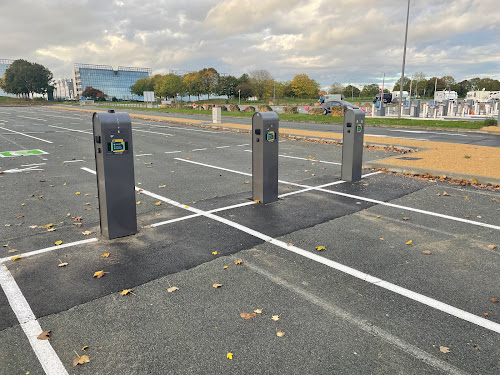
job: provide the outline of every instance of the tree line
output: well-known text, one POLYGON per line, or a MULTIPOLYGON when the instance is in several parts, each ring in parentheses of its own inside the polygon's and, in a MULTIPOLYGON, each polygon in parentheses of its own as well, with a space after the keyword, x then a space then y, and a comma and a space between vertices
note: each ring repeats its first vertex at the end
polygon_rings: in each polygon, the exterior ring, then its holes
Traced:
POLYGON ((13 62, 6 70, 3 77, 0 78, 0 86, 4 92, 26 98, 33 98, 33 94, 40 94, 44 95, 48 93, 52 93, 54 90, 52 83, 53 76, 51 72, 41 64, 29 62, 25 60, 19 59, 13 62))
POLYGON ((275 80, 267 70, 256 70, 243 74, 238 78, 231 75, 219 74, 215 68, 205 68, 196 72, 191 72, 181 76, 172 73, 163 75, 159 74, 149 77, 139 79, 130 88, 133 94, 142 96, 144 91, 154 91, 156 97, 167 98, 174 98, 179 94, 183 96, 188 94, 190 102, 193 95, 199 99, 203 95, 225 96, 229 99, 236 97, 240 97, 244 99, 255 96, 262 100, 263 98, 282 97, 310 98, 318 95, 320 85, 305 74, 298 74, 290 81, 279 82, 275 80))

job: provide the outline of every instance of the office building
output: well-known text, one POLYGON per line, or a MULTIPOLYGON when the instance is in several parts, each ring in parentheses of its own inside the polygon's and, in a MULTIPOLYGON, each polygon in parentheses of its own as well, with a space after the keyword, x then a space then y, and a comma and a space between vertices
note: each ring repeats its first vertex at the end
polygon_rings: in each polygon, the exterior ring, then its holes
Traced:
MULTIPOLYGON (((0 79, 3 79, 5 72, 14 61, 15 60, 1 59, 0 60, 0 79)), ((0 87, 0 96, 16 97, 16 95, 5 93, 0 87)))
POLYGON ((110 66, 102 65, 83 64, 75 63, 73 73, 73 80, 75 97, 80 98, 86 87, 92 87, 101 91, 107 95, 107 99, 110 100, 114 97, 120 100, 143 100, 143 96, 138 96, 131 93, 130 88, 137 80, 141 78, 150 77, 152 72, 151 68, 147 68, 125 67, 119 66, 117 71, 110 66))
POLYGON ((71 100, 75 99, 74 92, 74 87, 73 80, 71 79, 56 79, 54 82, 54 88, 55 86, 54 94, 54 98, 56 99, 71 100))

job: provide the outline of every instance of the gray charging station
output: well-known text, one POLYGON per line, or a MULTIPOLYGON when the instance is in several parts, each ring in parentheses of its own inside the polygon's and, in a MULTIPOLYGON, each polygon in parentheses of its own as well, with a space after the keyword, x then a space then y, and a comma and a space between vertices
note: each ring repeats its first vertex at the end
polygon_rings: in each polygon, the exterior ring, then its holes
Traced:
POLYGON ((353 182, 361 180, 362 170, 362 160, 364 136, 365 118, 365 112, 360 109, 346 109, 344 116, 343 137, 341 175, 341 179, 348 182, 353 182))
POLYGON ((113 109, 106 112, 97 112, 93 114, 93 129, 98 191, 101 234, 109 239, 127 236, 137 233, 134 168, 131 119, 127 113, 115 113, 113 109))
POLYGON ((252 199, 260 201, 263 204, 270 203, 278 200, 278 145, 279 123, 279 118, 277 112, 256 112, 252 118, 252 199))
POLYGON ((421 104, 421 100, 416 100, 411 103, 413 104, 410 111, 410 116, 413 117, 417 117, 417 119, 420 115, 421 104))

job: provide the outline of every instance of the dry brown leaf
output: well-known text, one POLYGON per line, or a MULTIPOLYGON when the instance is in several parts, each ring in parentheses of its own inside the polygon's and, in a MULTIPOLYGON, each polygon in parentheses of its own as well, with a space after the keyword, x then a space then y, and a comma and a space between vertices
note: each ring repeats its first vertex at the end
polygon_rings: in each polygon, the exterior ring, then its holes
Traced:
POLYGON ((257 309, 253 311, 257 314, 261 314, 263 310, 264 309, 257 309))
POLYGON ((273 321, 278 321, 280 319, 280 315, 273 315, 272 318, 273 321))
POLYGON ((102 256, 100 257, 104 258, 108 258, 110 254, 111 253, 105 253, 100 255, 102 256))
POLYGON ((497 248, 497 246, 495 245, 488 245, 488 249, 493 250, 497 248))
POLYGON ((402 217, 402 220, 406 221, 410 220, 410 217, 402 217))
POLYGON ((240 313, 240 317, 246 320, 251 319, 255 317, 256 317, 256 313, 254 312, 250 313, 242 312, 244 313, 240 313))
POLYGON ((21 215, 19 214, 14 217, 16 218, 21 218, 25 216, 23 215, 21 215))
POLYGON ((8 250, 8 253, 13 253, 19 251, 16 249, 12 249, 8 250))
POLYGON ((426 255, 430 255, 431 253, 432 252, 428 250, 425 250, 421 252, 426 255))
POLYGON ((487 317, 489 315, 488 312, 484 312, 483 315, 485 317, 487 317))
POLYGON ((105 274, 106 273, 102 270, 98 271, 96 271, 93 276, 95 278, 100 278, 104 276, 105 274))
POLYGON ((440 346, 440 351, 443 353, 449 353, 450 351, 450 349, 448 347, 440 346))
POLYGON ((173 287, 170 287, 166 290, 170 293, 171 293, 177 290, 179 290, 179 288, 175 286, 171 286, 173 287))
POLYGON ((51 337, 51 330, 46 330, 48 331, 44 331, 37 336, 38 339, 43 340, 49 340, 51 337))
POLYGON ((450 194, 445 191, 444 191, 442 195, 445 196, 452 196, 450 194))
POLYGON ((167 186, 165 185, 159 185, 159 188, 164 188, 167 186))
POLYGON ((498 303, 499 301, 499 299, 494 297, 495 298, 490 298, 489 300, 493 303, 498 303))
POLYGON ((72 220, 76 222, 80 222, 82 220, 82 216, 75 216, 71 218, 73 219, 72 220))
POLYGON ((283 337, 285 334, 285 332, 280 330, 276 332, 276 335, 279 337, 283 337))
POLYGON ((93 231, 90 231, 86 230, 88 231, 83 231, 82 234, 85 235, 89 235, 93 233, 93 231))
POLYGON ((83 355, 79 357, 74 359, 73 362, 73 367, 77 366, 78 365, 84 365, 82 364, 87 363, 91 361, 87 355, 83 355))
POLYGON ((244 184, 249 184, 251 182, 247 181, 244 181, 244 184))
POLYGON ((221 288, 223 285, 224 284, 214 283, 213 286, 213 288, 221 288))
POLYGON ((384 238, 380 238, 381 241, 385 241, 385 239, 384 238))

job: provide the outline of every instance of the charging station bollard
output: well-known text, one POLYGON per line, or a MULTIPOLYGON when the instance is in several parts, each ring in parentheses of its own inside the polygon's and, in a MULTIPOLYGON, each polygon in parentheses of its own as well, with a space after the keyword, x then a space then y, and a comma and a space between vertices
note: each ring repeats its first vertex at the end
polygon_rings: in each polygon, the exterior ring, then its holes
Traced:
POLYGON ((361 180, 362 170, 362 159, 364 134, 365 114, 362 110, 356 109, 346 109, 344 116, 343 137, 341 175, 341 179, 347 182, 353 182, 361 180))
POLYGON ((411 117, 420 117, 421 100, 415 100, 413 103, 413 105, 410 112, 411 117))
POLYGON ((279 123, 279 118, 276 112, 256 112, 252 118, 252 199, 260 201, 263 204, 270 203, 278 200, 278 145, 279 123))
POLYGON ((93 129, 98 191, 101 234, 109 239, 127 236, 137 233, 134 169, 131 119, 127 113, 115 113, 113 109, 106 112, 96 112, 93 116, 93 129))

